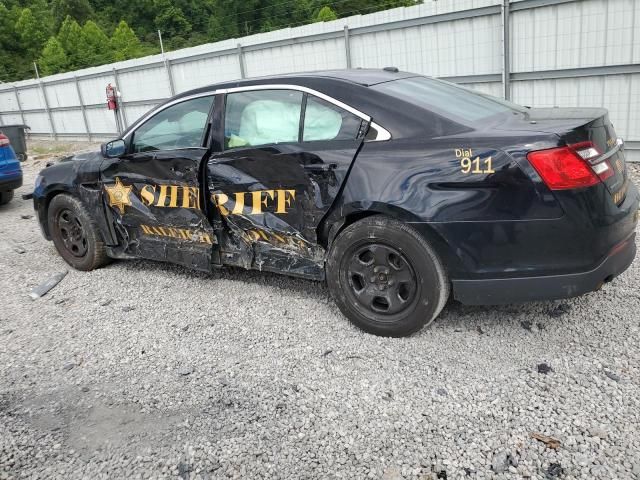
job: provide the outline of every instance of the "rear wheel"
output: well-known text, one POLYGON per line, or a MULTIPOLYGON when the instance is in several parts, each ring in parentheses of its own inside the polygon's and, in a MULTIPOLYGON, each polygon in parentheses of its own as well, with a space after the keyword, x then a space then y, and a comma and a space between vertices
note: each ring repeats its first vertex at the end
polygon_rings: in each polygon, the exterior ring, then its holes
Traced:
POLYGON ((66 262, 77 270, 89 271, 100 267, 108 263, 109 259, 106 254, 105 247, 99 231, 95 223, 80 201, 74 197, 64 194, 60 194, 53 198, 48 208, 48 227, 56 249, 66 262))
POLYGON ((412 334, 432 322, 443 308, 449 295, 450 286, 445 270, 436 252, 422 236, 407 224, 382 216, 367 217, 347 227, 336 239, 331 247, 327 262, 327 281, 332 295, 342 312, 356 325, 366 331, 378 335, 399 337, 412 334))
POLYGON ((0 205, 4 205, 8 203, 13 199, 14 195, 14 191, 7 191, 3 192, 0 192, 0 205))

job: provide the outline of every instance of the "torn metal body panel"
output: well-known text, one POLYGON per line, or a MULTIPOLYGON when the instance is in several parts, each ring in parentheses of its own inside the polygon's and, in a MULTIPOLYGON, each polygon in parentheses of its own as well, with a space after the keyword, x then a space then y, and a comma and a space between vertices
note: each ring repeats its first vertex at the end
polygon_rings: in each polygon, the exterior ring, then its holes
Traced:
POLYGON ((204 271, 211 271, 211 253, 217 241, 212 227, 201 207, 203 201, 199 175, 200 165, 208 152, 203 147, 162 152, 149 152, 135 153, 114 159, 105 159, 100 168, 101 182, 106 196, 105 201, 118 236, 121 240, 119 251, 125 255, 175 263, 204 271))
POLYGON ((105 210, 104 195, 100 178, 100 166, 104 160, 100 152, 92 152, 63 158, 57 163, 42 170, 36 179, 33 195, 34 206, 42 232, 47 240, 51 240, 47 218, 47 210, 52 197, 60 193, 66 193, 80 198, 98 226, 104 240, 108 246, 117 246, 119 242, 108 220, 105 210))
POLYGON ((318 237, 318 227, 339 194, 362 140, 316 142, 312 145, 281 144, 264 148, 249 148, 213 155, 207 164, 208 184, 211 201, 220 218, 221 253, 222 261, 249 268, 282 272, 314 279, 323 279, 325 246, 318 237))

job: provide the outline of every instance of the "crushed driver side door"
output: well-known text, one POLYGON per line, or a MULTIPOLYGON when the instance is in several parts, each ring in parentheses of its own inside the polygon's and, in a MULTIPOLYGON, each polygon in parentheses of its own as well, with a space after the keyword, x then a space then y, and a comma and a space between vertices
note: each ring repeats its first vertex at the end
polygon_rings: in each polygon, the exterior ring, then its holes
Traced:
POLYGON ((362 143, 369 123, 369 118, 317 92, 313 93, 301 87, 254 86, 234 89, 228 92, 216 123, 221 153, 213 154, 207 165, 209 195, 219 232, 221 263, 315 279, 323 279, 325 250, 318 238, 317 228, 338 195, 362 143))
POLYGON ((217 239, 205 212, 204 193, 201 188, 201 165, 209 156, 207 141, 214 96, 210 93, 180 99, 155 113, 125 137, 127 152, 119 158, 105 159, 101 167, 101 179, 105 190, 106 212, 121 242, 120 254, 175 263, 206 272, 211 270, 213 253, 217 254, 217 239))

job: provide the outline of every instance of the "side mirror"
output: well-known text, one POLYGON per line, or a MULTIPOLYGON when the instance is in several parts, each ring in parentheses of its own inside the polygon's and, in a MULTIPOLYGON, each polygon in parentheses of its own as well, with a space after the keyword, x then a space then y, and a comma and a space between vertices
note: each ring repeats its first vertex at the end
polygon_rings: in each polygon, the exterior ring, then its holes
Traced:
POLYGON ((114 140, 101 145, 101 152, 104 158, 117 158, 123 155, 126 151, 126 146, 124 140, 118 139, 119 140, 114 140))

